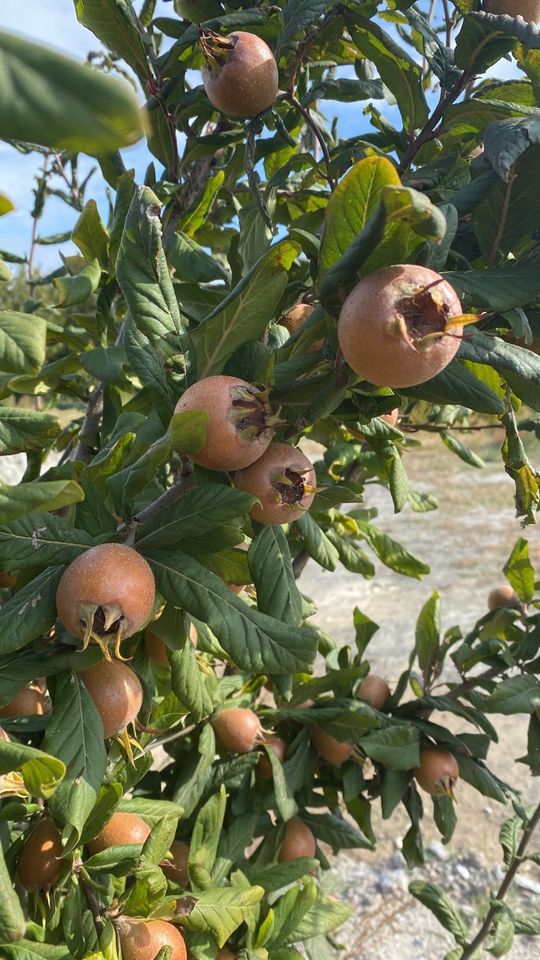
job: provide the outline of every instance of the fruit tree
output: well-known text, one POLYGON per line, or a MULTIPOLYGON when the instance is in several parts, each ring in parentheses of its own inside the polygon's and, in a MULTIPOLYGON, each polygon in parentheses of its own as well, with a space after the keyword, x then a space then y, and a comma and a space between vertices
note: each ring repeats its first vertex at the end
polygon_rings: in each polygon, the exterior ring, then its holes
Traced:
MULTIPOLYGON (((73 14, 88 31, 89 60, 85 65, 22 37, 0 32, 0 135, 16 156, 33 154, 38 162, 29 254, 10 252, 10 198, 0 194, 4 250, 0 251, 0 455, 26 454, 21 483, 0 485, 0 955, 7 960, 300 960, 330 960, 349 908, 329 893, 333 853, 377 845, 374 810, 390 820, 399 806, 408 818, 401 850, 410 867, 423 863, 422 817, 433 819, 445 843, 452 837, 461 782, 509 810, 501 835, 505 875, 498 890, 479 892, 479 917, 465 916, 442 887, 417 879, 409 887, 456 941, 445 960, 504 955, 516 934, 540 934, 540 914, 515 911, 505 898, 522 861, 540 862, 533 835, 540 815, 490 769, 490 748, 497 735, 491 715, 528 714, 528 747, 519 761, 540 775, 540 602, 522 525, 533 524, 540 499, 540 479, 525 450, 540 433, 540 33, 538 0, 433 0, 262 0, 75 0, 73 14), (467 431, 497 428, 502 468, 515 482, 516 544, 504 567, 508 583, 480 602, 474 628, 441 632, 438 594, 427 597, 391 679, 369 671, 377 627, 363 611, 351 608, 350 644, 341 647, 317 625, 315 602, 303 592, 301 574, 309 559, 331 573, 341 566, 366 579, 375 575, 371 554, 401 576, 422 579, 428 566, 377 527, 369 500, 373 484, 383 487, 396 512, 437 508, 408 478, 401 455, 413 458, 423 431, 435 434, 464 463, 478 466, 467 431), (68 234, 42 235, 44 209, 63 201, 73 218, 68 234), (36 268, 40 249, 71 240, 50 274, 36 268), (347 135, 333 119, 337 103, 353 105, 347 135), (146 153, 144 175, 129 167, 132 144, 146 153)), ((482 545, 470 543, 471 590, 482 545)))

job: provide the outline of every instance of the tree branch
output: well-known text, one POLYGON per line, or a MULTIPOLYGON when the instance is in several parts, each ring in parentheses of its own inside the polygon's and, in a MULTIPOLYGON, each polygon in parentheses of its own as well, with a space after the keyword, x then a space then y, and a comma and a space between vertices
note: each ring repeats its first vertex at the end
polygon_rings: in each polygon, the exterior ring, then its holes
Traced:
POLYGON ((100 906, 96 896, 93 890, 87 881, 83 870, 78 870, 78 878, 80 886, 84 894, 88 907, 93 918, 97 933, 101 933, 104 925, 100 906))
POLYGON ((309 109, 305 108, 295 95, 288 93, 284 99, 288 100, 302 115, 307 125, 310 127, 320 146, 324 157, 326 172, 326 178, 332 192, 335 188, 336 182, 332 177, 330 171, 330 166, 331 160, 327 144, 311 115, 309 109))
POLYGON ((164 510, 169 509, 180 499, 192 489, 194 485, 192 480, 193 468, 191 460, 187 457, 182 457, 182 468, 176 481, 155 500, 145 507, 127 523, 119 525, 118 531, 124 538, 125 544, 133 544, 138 527, 152 520, 164 510))
POLYGON ((436 137, 436 127, 443 118, 446 110, 460 95, 465 88, 470 78, 466 70, 461 77, 445 96, 442 93, 438 104, 425 125, 418 135, 411 143, 398 166, 398 171, 401 175, 406 172, 423 145, 436 137))

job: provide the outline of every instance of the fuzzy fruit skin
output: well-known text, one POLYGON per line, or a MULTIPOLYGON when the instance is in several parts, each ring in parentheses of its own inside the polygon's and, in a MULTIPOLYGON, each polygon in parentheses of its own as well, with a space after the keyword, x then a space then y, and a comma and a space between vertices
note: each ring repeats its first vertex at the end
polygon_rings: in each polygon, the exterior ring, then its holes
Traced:
POLYGON ((339 767, 350 758, 353 750, 352 745, 339 741, 326 731, 317 725, 312 725, 310 733, 311 741, 318 754, 332 766, 339 767))
POLYGON ((202 70, 202 77, 206 93, 213 106, 227 116, 248 118, 256 116, 274 104, 278 89, 278 69, 272 51, 262 39, 248 32, 236 31, 226 37, 235 45, 227 62, 215 72, 207 67, 202 70))
POLYGON ((484 0, 483 7, 485 12, 498 15, 507 15, 514 18, 520 15, 525 21, 534 22, 540 22, 540 0, 484 0))
POLYGON ((509 607, 521 609, 521 604, 517 595, 513 589, 508 583, 495 588, 489 593, 487 602, 489 611, 502 607, 509 607))
POLYGON ((384 421, 389 425, 393 427, 397 425, 399 418, 400 413, 399 408, 394 408, 394 409, 385 414, 381 415, 380 419, 384 421))
POLYGON ((295 503, 284 503, 272 483, 282 482, 285 471, 290 470, 301 476, 304 483, 314 488, 316 484, 315 472, 311 463, 301 451, 287 444, 275 443, 269 446, 265 454, 252 465, 236 473, 234 479, 236 487, 257 497, 262 502, 254 505, 250 511, 250 516, 259 523, 268 524, 279 524, 290 523, 305 513, 310 507, 314 497, 314 492, 305 494, 295 503))
MULTIPOLYGON (((167 652, 168 648, 165 642, 149 628, 147 628, 144 635, 144 640, 146 652, 149 658, 155 663, 161 666, 170 667, 170 662, 167 652)), ((198 634, 195 626, 191 623, 190 628, 189 636, 192 643, 196 648, 198 641, 198 634)))
POLYGON ((259 436, 249 439, 243 438, 231 415, 234 410, 233 404, 235 387, 252 393, 255 388, 244 379, 221 375, 201 379, 188 388, 176 404, 175 413, 197 410, 205 410, 209 415, 205 444, 202 450, 191 455, 194 462, 203 467, 214 470, 233 471, 249 465, 261 456, 270 444, 274 431, 270 428, 264 428, 259 436))
POLYGON ((139 679, 132 669, 119 661, 101 661, 81 673, 81 679, 102 718, 105 739, 115 736, 136 718, 142 705, 143 693, 139 679))
POLYGON ((47 712, 48 704, 47 698, 45 693, 39 684, 39 680, 22 689, 17 693, 13 700, 0 709, 0 717, 6 718, 20 716, 30 716, 43 715, 47 712))
POLYGON ((255 713, 249 709, 237 707, 221 709, 211 720, 216 737, 222 747, 230 752, 241 753, 251 752, 255 747, 261 736, 261 727, 259 719, 255 713))
POLYGON ((12 574, 4 570, 0 570, 0 588, 9 589, 13 588, 17 581, 17 575, 12 574))
POLYGON ((311 305, 304 303, 297 303, 290 308, 280 321, 281 325, 285 326, 291 335, 295 333, 312 314, 315 308, 311 305))
POLYGON ((99 834, 88 843, 88 848, 92 855, 99 853, 113 846, 128 844, 144 844, 151 831, 147 823, 135 814, 120 811, 115 813, 105 825, 99 834))
MULTIPOLYGON (((441 279, 439 274, 422 266, 410 265, 399 265, 379 269, 363 278, 353 289, 344 302, 339 317, 338 340, 345 359, 355 373, 376 386, 407 387, 425 382, 445 368, 455 355, 460 345, 462 327, 453 328, 450 335, 433 340, 430 345, 419 349, 410 335, 400 336, 395 326, 406 298, 417 295, 426 287, 441 279)), ((444 321, 435 318, 434 302, 446 305, 448 318, 462 315, 461 303, 451 285, 443 280, 424 293, 424 306, 431 306, 427 318, 425 312, 420 336, 444 329, 444 321)), ((414 310, 414 317, 420 316, 419 311, 414 310)))
POLYGON ((375 709, 381 710, 390 696, 391 692, 389 687, 384 679, 374 674, 369 674, 359 687, 356 693, 356 697, 360 700, 367 703, 375 709))
POLYGON ((163 946, 172 946, 171 960, 186 960, 187 952, 184 940, 181 934, 173 924, 162 920, 141 921, 122 917, 117 924, 123 960, 154 960, 163 946))
MULTIPOLYGON (((265 743, 279 759, 282 764, 284 762, 288 745, 282 738, 276 735, 270 735, 265 738, 265 743)), ((273 776, 273 771, 269 757, 263 752, 255 769, 256 774, 260 779, 267 780, 271 780, 273 776)))
POLYGON ((283 862, 297 859, 303 857, 314 857, 316 852, 316 840, 310 828, 298 817, 294 817, 286 823, 284 839, 280 849, 278 858, 279 862, 283 862))
POLYGON ((451 752, 438 748, 426 748, 421 751, 420 760, 420 766, 414 770, 414 776, 421 788, 432 796, 442 796, 448 793, 445 782, 449 784, 451 790, 459 776, 459 767, 456 759, 451 752))
POLYGON ((20 853, 17 869, 18 880, 26 890, 37 890, 54 885, 57 881, 63 868, 64 862, 62 858, 63 848, 60 833, 50 818, 46 817, 39 821, 29 834, 20 853))
POLYGON ((161 868, 165 876, 183 887, 187 887, 189 883, 188 862, 190 849, 188 844, 182 841, 176 840, 172 842, 170 851, 172 855, 171 859, 161 863, 161 868))
POLYGON ((144 626, 151 614, 155 597, 155 582, 151 569, 145 559, 133 548, 120 544, 107 543, 90 548, 68 566, 59 583, 56 598, 58 616, 64 626, 73 636, 82 639, 84 635, 84 627, 81 623, 81 605, 87 604, 101 606, 118 605, 123 615, 122 638, 130 637, 144 626))

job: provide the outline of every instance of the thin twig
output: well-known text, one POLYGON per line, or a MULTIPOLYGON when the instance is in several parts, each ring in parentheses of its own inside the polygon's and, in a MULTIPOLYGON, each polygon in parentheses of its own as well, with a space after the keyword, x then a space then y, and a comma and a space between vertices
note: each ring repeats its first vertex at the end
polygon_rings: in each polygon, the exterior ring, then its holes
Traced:
POLYGON ((177 480, 156 499, 145 507, 127 523, 119 525, 118 532, 124 537, 124 542, 129 544, 134 542, 137 529, 157 516, 164 510, 169 509, 194 487, 192 478, 193 470, 192 464, 188 457, 182 457, 182 469, 177 480))
POLYGON ((319 24, 305 39, 299 49, 291 70, 289 85, 289 91, 292 96, 294 94, 297 73, 302 64, 309 50, 316 40, 320 38, 326 29, 336 21, 341 11, 341 5, 339 4, 329 10, 319 24))
POLYGON ((422 423, 418 424, 408 423, 400 423, 398 429, 403 432, 414 433, 421 431, 436 433, 451 431, 452 432, 465 432, 481 431, 497 429, 504 429, 503 425, 499 423, 476 425, 462 426, 446 424, 438 424, 422 423))
MULTIPOLYGON (((33 206, 37 213, 33 217, 30 248, 27 260, 27 273, 30 295, 33 299, 35 293, 34 260, 38 236, 38 225, 43 213, 44 201, 44 196, 42 196, 40 207, 33 206)), ((47 177, 49 173, 48 166, 50 156, 47 152, 44 157, 42 170, 36 190, 36 204, 38 203, 38 199, 40 192, 45 191, 47 177)))
POLYGON ((453 687, 449 692, 444 695, 446 699, 456 700, 469 692, 486 681, 493 679, 508 669, 508 664, 502 666, 492 667, 482 673, 472 677, 453 687))
POLYGON ((180 739, 188 735, 196 729, 197 724, 192 724, 178 731, 173 732, 165 737, 155 741, 146 748, 144 752, 147 753, 152 753, 155 749, 173 741, 180 739))
POLYGON ((465 88, 470 78, 466 70, 461 77, 445 96, 441 91, 441 97, 435 109, 425 125, 418 135, 411 143, 398 166, 398 171, 401 175, 407 171, 419 151, 424 144, 435 138, 437 126, 444 116, 446 109, 458 98, 465 88))
POLYGON ((331 176, 330 169, 331 160, 327 144, 315 122, 308 108, 305 108, 295 95, 288 93, 285 98, 299 111, 317 139, 321 148, 325 162, 326 174, 326 178, 332 192, 335 189, 336 183, 335 179, 331 176))
POLYGON ((492 925, 500 904, 504 899, 522 862, 528 846, 537 827, 540 822, 540 803, 523 832, 522 838, 515 856, 512 859, 501 884, 493 900, 490 908, 478 932, 474 938, 465 948, 459 960, 470 960, 476 953, 479 947, 490 933, 492 925))
POLYGON ((98 934, 102 932, 104 924, 99 903, 95 894, 91 887, 87 882, 82 870, 79 870, 78 875, 79 884, 84 894, 88 907, 93 918, 95 927, 98 934))
MULTIPOLYGON (((90 442, 97 432, 102 418, 103 410, 104 391, 105 387, 104 383, 100 382, 96 386, 88 401, 86 413, 82 423, 78 442, 71 455, 70 459, 89 463, 94 455, 94 447, 90 442)), ((122 322, 113 346, 119 346, 122 342, 124 331, 125 322, 122 322)))
POLYGON ((508 180, 502 209, 499 220, 497 230, 489 255, 487 262, 487 267, 492 267, 496 261, 500 243, 506 227, 510 204, 511 195, 516 174, 512 174, 508 180))
POLYGON ((452 41, 452 34, 453 28, 455 24, 455 20, 450 13, 449 5, 447 0, 442 0, 443 10, 444 10, 445 30, 445 36, 446 46, 450 48, 452 41))
POLYGON ((273 235, 275 231, 270 215, 266 207, 260 187, 260 178, 255 168, 255 152, 256 148, 255 131, 251 123, 248 128, 248 132, 246 140, 245 157, 245 167, 249 185, 264 222, 273 235))

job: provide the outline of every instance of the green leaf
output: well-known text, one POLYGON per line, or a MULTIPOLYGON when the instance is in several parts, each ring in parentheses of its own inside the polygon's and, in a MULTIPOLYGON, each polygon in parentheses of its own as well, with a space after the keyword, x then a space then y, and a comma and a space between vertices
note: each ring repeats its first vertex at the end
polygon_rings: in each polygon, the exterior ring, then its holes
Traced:
POLYGON ((456 64, 471 74, 481 74, 489 67, 498 61, 517 45, 518 40, 526 46, 532 49, 540 47, 540 37, 533 24, 506 17, 483 13, 468 13, 463 19, 462 28, 456 40, 455 55, 456 64))
POLYGON ((380 628, 377 624, 370 619, 367 615, 360 611, 358 607, 355 607, 353 613, 353 621, 355 629, 355 640, 360 657, 362 658, 371 639, 380 628))
POLYGON ((65 777, 49 805, 52 814, 60 823, 72 829, 64 830, 68 849, 73 849, 77 844, 84 825, 95 804, 107 766, 107 756, 104 745, 103 724, 96 708, 78 674, 68 671, 57 677, 54 694, 53 709, 43 742, 44 748, 64 762, 67 770, 65 777))
POLYGON ((6 866, 2 849, 0 847, 0 943, 11 943, 20 939, 24 936, 26 929, 26 920, 17 894, 12 884, 11 878, 6 866))
POLYGON ((264 742, 263 745, 272 769, 272 779, 277 810, 281 819, 285 822, 289 820, 298 813, 298 807, 293 795, 293 791, 286 777, 283 765, 271 747, 264 747, 264 742))
POLYGON ((420 580, 430 572, 430 567, 416 557, 374 525, 368 522, 356 520, 360 535, 366 540, 382 562, 391 569, 403 575, 412 577, 420 580))
POLYGON ((19 570, 40 566, 60 565, 69 563, 94 544, 93 538, 84 531, 74 529, 67 521, 60 517, 50 514, 31 514, 0 528, 0 567, 4 569, 19 570))
POLYGON ((192 643, 187 639, 182 650, 172 652, 172 673, 171 684, 174 692, 180 701, 187 709, 191 715, 193 722, 197 723, 212 712, 213 706, 212 700, 206 689, 203 675, 200 670, 192 643))
POLYGON ((217 259, 213 257, 191 237, 179 231, 174 234, 167 243, 167 252, 168 258, 175 272, 175 278, 193 283, 206 283, 215 280, 228 279, 228 275, 217 259))
POLYGON ((94 259, 88 264, 76 276, 54 278, 53 282, 59 293, 60 299, 56 306, 62 308, 71 306, 82 302, 95 293, 99 286, 101 277, 101 268, 98 260, 94 259))
POLYGON ((62 781, 66 772, 65 764, 61 760, 42 751, 15 741, 6 742, 0 740, 0 775, 15 771, 20 771, 27 789, 31 796, 47 799, 51 797, 58 788, 62 781))
POLYGON ((349 905, 327 895, 322 891, 318 889, 316 899, 310 908, 303 916, 295 928, 289 935, 289 941, 302 941, 306 939, 327 934, 339 927, 348 920, 353 911, 349 905))
POLYGON ((507 579, 515 591, 520 600, 528 604, 533 598, 535 590, 535 572, 529 558, 529 546, 527 541, 522 538, 518 538, 507 561, 503 567, 503 571, 507 579))
POLYGON ((310 669, 315 656, 317 643, 316 636, 307 630, 284 624, 250 607, 231 593, 220 579, 206 570, 193 559, 177 551, 173 556, 155 553, 146 555, 154 570, 160 593, 170 602, 183 608, 191 615, 207 624, 235 664, 248 672, 284 674, 310 669))
POLYGON ((306 552, 323 568, 331 571, 335 570, 340 558, 338 551, 332 542, 326 535, 309 512, 306 512, 295 521, 295 526, 299 531, 303 541, 306 552))
POLYGON ((343 849, 354 849, 359 848, 372 849, 374 844, 349 821, 340 815, 327 813, 319 814, 313 814, 302 810, 302 818, 312 831, 318 840, 331 846, 334 854, 343 849))
POLYGON ((540 119, 535 116, 523 118, 507 118, 488 124, 483 131, 483 138, 484 150, 487 158, 500 177, 506 182, 510 178, 511 170, 516 161, 531 145, 540 142, 540 119))
POLYGON ((451 933, 459 944, 465 944, 467 939, 467 927, 450 898, 443 888, 434 883, 418 880, 409 884, 409 892, 433 913, 442 926, 451 933))
POLYGON ((521 713, 532 713, 540 704, 540 683, 534 676, 526 674, 501 680, 484 703, 485 711, 490 712, 511 715, 521 713))
POLYGON ((411 726, 399 725, 375 731, 362 738, 360 742, 361 748, 367 756, 392 770, 411 770, 417 767, 420 761, 419 744, 419 732, 417 728, 411 726))
POLYGON ((440 608, 440 598, 438 592, 434 591, 422 608, 417 620, 415 636, 416 642, 416 655, 425 680, 431 679, 432 666, 436 663, 439 651, 441 623, 440 608))
POLYGON ((200 378, 220 373, 229 358, 247 340, 257 339, 274 317, 287 283, 287 273, 300 250, 299 245, 290 241, 282 241, 270 249, 246 275, 213 313, 200 324, 193 334, 200 378))
POLYGON ((459 295, 463 305, 466 309, 483 307, 501 313, 531 303, 540 294, 540 283, 535 263, 519 263, 514 265, 470 271, 444 273, 446 278, 451 284, 459 295))
POLYGON ((248 557, 249 566, 257 592, 257 605, 260 612, 267 614, 282 622, 298 626, 302 620, 303 601, 295 580, 287 537, 280 526, 272 525, 258 525, 254 538, 249 548, 248 557))
POLYGON ((352 39, 362 55, 375 64, 383 81, 395 97, 401 114, 405 130, 412 135, 416 129, 422 127, 428 119, 428 106, 424 95, 422 71, 421 66, 375 22, 346 10, 345 20, 351 32, 352 39))
POLYGON ((278 49, 282 50, 286 48, 294 37, 317 21, 327 10, 331 5, 331 0, 287 0, 283 12, 283 29, 279 38, 278 49))
POLYGON ((110 50, 126 61, 140 77, 147 77, 149 73, 146 51, 143 40, 138 28, 133 8, 130 0, 73 0, 78 21, 91 31, 110 50))
POLYGON ((35 481, 28 483, 22 483, 17 486, 11 486, 4 484, 0 484, 0 524, 6 524, 22 516, 39 511, 52 511, 68 505, 82 501, 85 495, 79 484, 72 480, 58 480, 56 481, 35 481))
POLYGON ((498 178, 486 197, 473 213, 473 221, 474 229, 481 251, 490 262, 495 262, 520 244, 528 240, 540 217, 540 197, 531 187, 531 180, 540 160, 540 144, 534 143, 517 160, 512 169, 512 174, 507 183, 498 178))
POLYGON ((0 371, 5 373, 18 374, 38 374, 45 361, 46 339, 46 324, 44 320, 36 315, 3 310, 0 314, 0 371))
POLYGON ((512 915, 505 909, 496 912, 494 920, 494 927, 491 942, 489 946, 489 951, 493 956, 498 957, 503 956, 511 950, 513 945, 515 929, 512 915))
MULTIPOLYGON (((2 946, 3 955, 2 960, 36 960, 73 960, 72 956, 68 953, 65 947, 61 946, 55 946, 44 943, 23 939, 17 943, 10 946, 2 946)), ((99 954, 95 960, 103 960, 103 955, 99 954)), ((88 959, 93 960, 93 956, 88 959)))
POLYGON ((245 869, 246 874, 252 883, 258 884, 263 887, 268 895, 282 889, 309 874, 316 868, 318 861, 307 857, 303 857, 281 863, 274 863, 259 867, 248 863, 245 869))
POLYGON ((126 83, 84 66, 65 56, 11 34, 1 32, 0 37, 0 125, 3 137, 74 152, 82 151, 96 155, 110 152, 139 141, 143 133, 140 110, 133 92, 126 83))
POLYGON ((11 653, 25 646, 51 628, 56 618, 56 591, 64 568, 53 566, 44 571, 27 584, 0 608, 0 655, 11 653))
POLYGON ((467 447, 452 434, 448 431, 444 430, 439 435, 445 446, 458 456, 462 460, 469 465, 478 468, 483 468, 485 464, 483 460, 469 448, 467 447))
POLYGON ((4 193, 0 193, 0 216, 3 216, 12 212, 16 209, 13 203, 4 193))
POLYGON ((202 537, 207 533, 246 515, 256 498, 225 485, 209 482, 185 495, 163 516, 159 516, 145 525, 137 541, 137 545, 141 550, 167 549, 176 550, 181 540, 202 537))
POLYGON ((189 868, 192 881, 196 889, 203 889, 211 884, 211 872, 215 862, 225 815, 227 800, 225 787, 223 785, 219 792, 209 799, 199 812, 193 830, 189 853, 189 868))
POLYGON ((101 267, 105 269, 108 264, 109 252, 109 234, 102 221, 97 206, 96 201, 91 199, 85 205, 79 217, 71 234, 71 238, 78 247, 85 258, 89 261, 98 260, 101 267))
POLYGON ((51 414, 1 405, 0 410, 0 456, 43 449, 51 445, 60 432, 60 425, 56 417, 51 414))
POLYGON ((219 946, 223 946, 232 933, 242 925, 249 916, 253 907, 260 902, 265 892, 263 888, 258 886, 254 886, 247 889, 240 889, 236 887, 217 887, 207 889, 197 894, 197 901, 192 912, 184 918, 184 924, 187 929, 202 933, 211 933, 215 938, 219 946))

